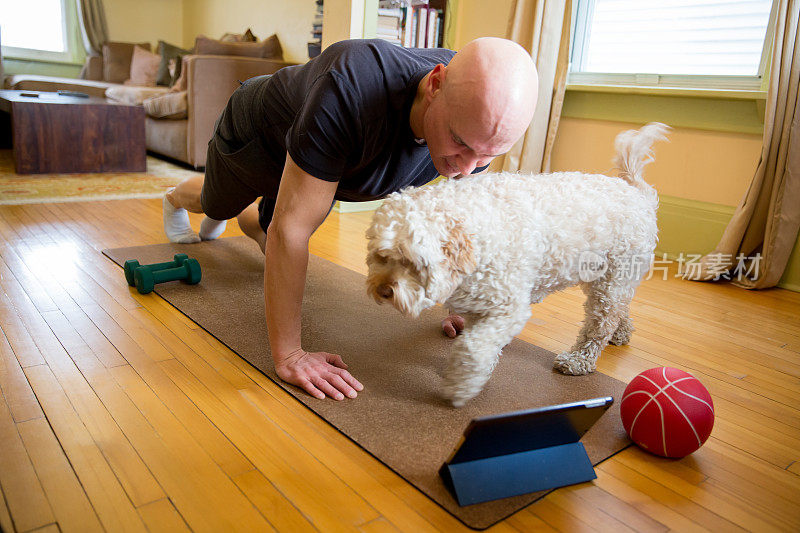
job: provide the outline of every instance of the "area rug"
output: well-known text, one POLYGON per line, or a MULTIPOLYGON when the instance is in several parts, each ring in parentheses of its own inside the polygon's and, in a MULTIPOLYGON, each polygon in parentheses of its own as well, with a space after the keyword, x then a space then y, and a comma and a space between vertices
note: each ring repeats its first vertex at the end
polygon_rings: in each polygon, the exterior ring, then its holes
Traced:
POLYGON ((12 150, 0 150, 0 205, 119 199, 142 198, 154 198, 162 196, 166 190, 186 178, 203 174, 151 156, 147 156, 147 170, 143 173, 96 173, 20 175, 15 173, 12 150))
MULTIPOLYGON (((168 261, 179 251, 199 260, 202 270, 202 282, 192 286, 174 282, 156 285, 157 293, 355 442, 471 528, 484 529, 544 496, 547 491, 461 507, 447 490, 438 473, 472 418, 605 396, 620 398, 625 384, 601 373, 584 376, 565 376, 552 370, 553 353, 517 339, 507 346, 485 390, 461 409, 454 409, 439 398, 441 375, 451 342, 441 333, 440 322, 444 315, 441 307, 426 311, 417 319, 402 316, 390 306, 379 306, 366 296, 364 276, 311 255, 303 307, 303 347, 309 350, 339 353, 365 388, 354 401, 317 400, 278 379, 272 365, 264 316, 263 283, 263 257, 255 244, 244 236, 190 245, 167 244, 105 250, 105 254, 118 264, 133 258, 144 264, 168 261)), ((629 444, 620 420, 617 401, 582 439, 593 465, 624 449, 629 444)), ((126 283, 121 269, 118 282, 126 283)))

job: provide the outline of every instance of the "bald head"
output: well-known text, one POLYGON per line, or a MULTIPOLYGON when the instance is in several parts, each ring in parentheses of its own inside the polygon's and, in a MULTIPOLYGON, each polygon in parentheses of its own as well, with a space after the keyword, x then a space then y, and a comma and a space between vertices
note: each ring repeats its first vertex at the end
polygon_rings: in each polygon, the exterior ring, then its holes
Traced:
POLYGON ((468 117, 480 123, 483 140, 495 143, 514 143, 523 135, 533 117, 538 93, 538 78, 535 66, 528 52, 515 42, 498 38, 488 37, 471 41, 458 51, 447 67, 442 89, 446 104, 456 116, 468 117))
POLYGON ((414 136, 425 138, 433 162, 440 174, 450 177, 469 174, 476 168, 486 165, 494 158, 509 151, 525 132, 533 118, 538 92, 538 79, 535 66, 529 54, 520 46, 512 41, 496 38, 481 38, 467 44, 453 57, 448 65, 439 64, 419 83, 416 99, 411 109, 410 122, 414 136))

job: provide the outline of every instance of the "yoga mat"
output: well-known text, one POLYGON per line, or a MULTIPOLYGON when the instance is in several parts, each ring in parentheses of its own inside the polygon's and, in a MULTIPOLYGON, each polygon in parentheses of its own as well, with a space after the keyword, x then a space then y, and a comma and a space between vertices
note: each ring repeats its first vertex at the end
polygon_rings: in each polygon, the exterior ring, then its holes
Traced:
MULTIPOLYGON (((547 494, 548 490, 460 508, 437 474, 472 418, 611 395, 616 402, 582 439, 593 465, 624 449, 629 443, 620 420, 619 401, 626 384, 598 372, 585 376, 566 376, 552 370, 553 353, 517 339, 508 345, 483 393, 457 410, 439 398, 439 386, 451 341, 442 334, 440 323, 446 314, 441 307, 425 311, 417 320, 403 316, 389 305, 378 305, 366 295, 364 276, 312 255, 309 262, 303 309, 303 348, 313 351, 326 351, 342 355, 351 372, 365 387, 356 400, 315 400, 300 389, 280 381, 273 370, 264 315, 263 284, 263 256, 256 244, 244 236, 186 245, 165 244, 104 250, 104 254, 120 265, 127 259, 136 259, 142 264, 166 262, 177 252, 198 259, 202 268, 202 283, 192 286, 176 282, 155 285, 157 293, 347 436, 470 527, 483 530, 547 494)), ((127 283, 120 269, 119 283, 127 283)))

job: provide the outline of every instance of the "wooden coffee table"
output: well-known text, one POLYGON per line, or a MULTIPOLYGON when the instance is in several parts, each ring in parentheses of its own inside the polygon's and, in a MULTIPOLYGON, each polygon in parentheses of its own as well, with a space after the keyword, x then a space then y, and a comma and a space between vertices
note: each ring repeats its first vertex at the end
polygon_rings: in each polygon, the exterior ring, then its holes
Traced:
POLYGON ((20 174, 98 172, 142 172, 146 170, 145 115, 143 107, 112 103, 100 97, 85 98, 60 95, 56 92, 0 90, 0 131, 0 138, 11 139, 16 172, 20 174))

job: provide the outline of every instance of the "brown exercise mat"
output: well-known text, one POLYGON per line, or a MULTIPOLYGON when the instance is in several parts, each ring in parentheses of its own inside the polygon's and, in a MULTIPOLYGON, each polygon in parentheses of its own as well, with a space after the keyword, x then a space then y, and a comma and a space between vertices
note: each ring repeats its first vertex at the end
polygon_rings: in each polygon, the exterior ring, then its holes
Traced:
MULTIPOLYGON (((320 401, 279 380, 274 372, 268 344, 263 301, 263 257, 256 244, 243 236, 189 245, 165 244, 104 250, 104 254, 120 265, 130 258, 145 264, 169 261, 175 253, 185 253, 201 262, 202 282, 192 287, 175 281, 155 286, 158 294, 390 468, 473 529, 485 529, 545 495, 545 491, 460 508, 437 474, 471 418, 610 395, 619 400, 625 384, 601 373, 578 377, 562 375, 552 370, 553 353, 517 339, 507 346, 485 390, 463 408, 454 409, 439 398, 438 391, 450 341, 441 333, 440 322, 446 313, 441 307, 428 310, 417 319, 402 316, 390 305, 379 306, 366 296, 364 276, 315 256, 310 257, 303 309, 303 345, 306 350, 335 352, 342 356, 352 372, 366 387, 355 400, 320 401)), ((624 449, 629 443, 622 426, 617 402, 582 439, 593 465, 624 449)), ((126 283, 121 270, 119 283, 126 283)))

